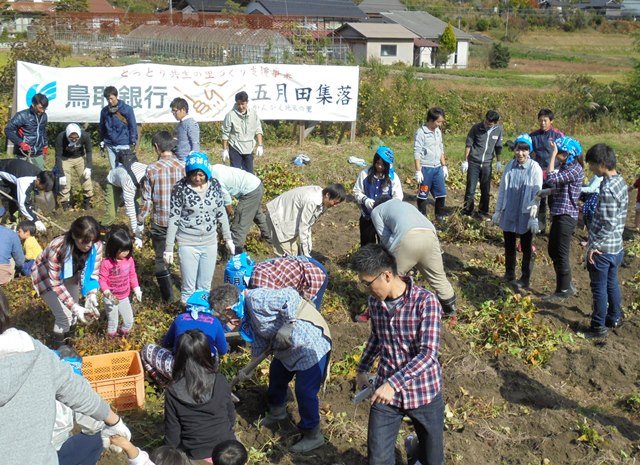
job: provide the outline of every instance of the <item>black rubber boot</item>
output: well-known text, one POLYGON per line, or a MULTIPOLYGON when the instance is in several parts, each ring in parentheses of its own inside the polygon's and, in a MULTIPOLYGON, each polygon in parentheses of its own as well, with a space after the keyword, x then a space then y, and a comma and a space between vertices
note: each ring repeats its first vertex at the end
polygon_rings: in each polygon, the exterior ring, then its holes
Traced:
POLYGON ((443 318, 449 318, 456 315, 457 310, 456 303, 456 299, 455 295, 448 299, 444 300, 439 298, 440 303, 443 309, 443 318))
POLYGON ((82 206, 83 210, 89 210, 91 207, 91 198, 89 197, 85 197, 83 200, 82 206))
POLYGON ((61 206, 62 206, 63 211, 69 211, 71 209, 71 205, 69 201, 65 201, 67 202, 62 202, 61 206))
POLYGON ((427 209, 428 200, 424 199, 418 199, 417 202, 417 207, 420 212, 424 215, 426 215, 427 209))
POLYGON ((435 215, 437 219, 441 221, 445 216, 445 197, 440 197, 435 199, 435 215))
POLYGON ((160 290, 161 296, 164 303, 171 303, 174 301, 173 284, 171 275, 169 271, 164 271, 155 274, 156 279, 160 290))

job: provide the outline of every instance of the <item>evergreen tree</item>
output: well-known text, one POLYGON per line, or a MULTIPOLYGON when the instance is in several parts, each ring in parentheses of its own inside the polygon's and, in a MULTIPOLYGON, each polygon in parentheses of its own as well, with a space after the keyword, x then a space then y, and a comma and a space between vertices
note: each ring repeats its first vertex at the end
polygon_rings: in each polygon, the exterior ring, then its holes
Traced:
POLYGON ((436 53, 436 66, 441 67, 439 66, 446 65, 450 55, 456 51, 457 45, 457 41, 453 27, 449 22, 440 38, 439 45, 438 49, 436 53))

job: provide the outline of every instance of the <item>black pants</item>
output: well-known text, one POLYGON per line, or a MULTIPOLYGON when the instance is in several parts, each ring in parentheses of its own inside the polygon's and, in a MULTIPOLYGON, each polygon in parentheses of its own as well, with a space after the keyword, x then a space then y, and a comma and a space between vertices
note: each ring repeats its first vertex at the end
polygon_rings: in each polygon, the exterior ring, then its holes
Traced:
POLYGON ((374 227, 371 219, 365 219, 361 214, 359 223, 360 237, 361 247, 371 243, 375 244, 379 242, 377 234, 374 227))
POLYGON ((540 232, 541 234, 546 232, 547 221, 548 211, 548 197, 544 197, 540 199, 538 211, 538 219, 540 232))
MULTIPOLYGON (((515 279, 516 259, 516 243, 518 235, 514 232, 503 232, 505 244, 505 277, 509 280, 515 279)), ((533 266, 532 241, 533 236, 530 230, 526 233, 520 236, 521 245, 523 256, 521 267, 521 280, 528 282, 530 279, 533 266)))
POLYGON ((480 182, 480 189, 481 195, 479 205, 479 211, 484 214, 489 214, 489 206, 491 182, 492 168, 491 163, 481 164, 470 162, 468 167, 463 212, 465 214, 472 214, 474 207, 474 198, 478 182, 480 182))
POLYGON ((571 241, 576 227, 577 221, 568 215, 557 215, 552 217, 551 227, 549 234, 548 253, 553 262, 556 275, 556 292, 567 290, 570 286, 572 277, 571 272, 571 241))

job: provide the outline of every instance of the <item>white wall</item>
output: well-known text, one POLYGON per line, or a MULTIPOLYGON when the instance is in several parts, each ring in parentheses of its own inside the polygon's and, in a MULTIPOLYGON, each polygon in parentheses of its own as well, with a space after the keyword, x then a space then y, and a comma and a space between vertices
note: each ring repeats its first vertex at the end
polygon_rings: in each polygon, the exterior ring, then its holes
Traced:
POLYGON ((413 66, 413 40, 411 39, 410 41, 400 42, 389 40, 370 40, 367 44, 367 59, 373 58, 378 60, 383 64, 387 64, 389 65, 398 62, 403 62, 410 66, 413 66), (382 45, 396 46, 396 52, 395 56, 382 56, 381 51, 382 45))

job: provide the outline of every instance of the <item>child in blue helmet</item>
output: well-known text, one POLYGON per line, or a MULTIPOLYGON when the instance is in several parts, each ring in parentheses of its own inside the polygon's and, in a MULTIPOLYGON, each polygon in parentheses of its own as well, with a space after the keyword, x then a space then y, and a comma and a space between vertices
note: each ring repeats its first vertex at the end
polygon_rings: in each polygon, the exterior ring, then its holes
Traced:
POLYGON ((503 230, 505 245, 505 280, 518 289, 528 288, 533 267, 533 237, 538 231, 537 207, 539 203, 539 199, 536 194, 542 189, 542 170, 538 164, 530 158, 532 147, 531 137, 527 134, 522 134, 516 138, 514 147, 515 157, 507 163, 501 179, 493 222, 503 230), (516 278, 516 240, 519 235, 523 254, 520 280, 516 278))
POLYGON ((163 340, 162 345, 154 344, 148 344, 144 346, 141 352, 142 363, 149 376, 163 387, 171 381, 175 351, 180 338, 188 329, 200 329, 207 336, 211 349, 211 353, 215 355, 217 360, 218 356, 226 354, 229 350, 222 325, 219 319, 213 315, 212 309, 209 303, 209 293, 205 291, 197 291, 187 301, 186 310, 175 318, 163 340))
POLYGON ((395 175, 393 164, 394 162, 394 152, 389 148, 385 146, 379 146, 375 154, 373 160, 372 165, 360 172, 353 188, 353 193, 357 203, 360 206, 361 212, 359 224, 361 246, 371 243, 378 242, 376 233, 370 216, 375 200, 381 196, 386 195, 401 200, 403 199, 403 195, 402 186, 399 177, 395 175))
POLYGON ((578 203, 584 178, 584 172, 581 159, 582 147, 578 141, 565 135, 555 141, 550 141, 552 151, 547 173, 547 184, 553 188, 549 200, 550 215, 552 219, 548 245, 548 253, 553 262, 556 275, 556 281, 555 292, 546 297, 546 301, 561 301, 576 294, 577 290, 572 282, 571 263, 571 241, 577 224, 579 208, 578 203))

